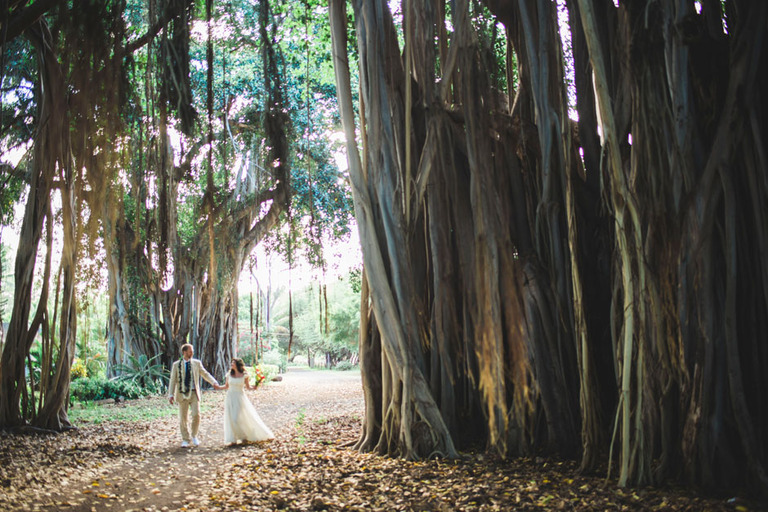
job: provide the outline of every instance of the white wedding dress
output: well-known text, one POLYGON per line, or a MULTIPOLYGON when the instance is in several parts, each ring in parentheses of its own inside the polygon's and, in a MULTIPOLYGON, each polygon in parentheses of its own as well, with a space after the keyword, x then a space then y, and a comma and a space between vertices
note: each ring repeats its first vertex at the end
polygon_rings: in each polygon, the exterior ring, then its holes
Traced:
POLYGON ((240 440, 247 441, 262 441, 275 438, 272 432, 265 424, 244 392, 244 377, 235 377, 228 375, 229 388, 225 398, 224 421, 224 437, 226 443, 235 443, 240 440))

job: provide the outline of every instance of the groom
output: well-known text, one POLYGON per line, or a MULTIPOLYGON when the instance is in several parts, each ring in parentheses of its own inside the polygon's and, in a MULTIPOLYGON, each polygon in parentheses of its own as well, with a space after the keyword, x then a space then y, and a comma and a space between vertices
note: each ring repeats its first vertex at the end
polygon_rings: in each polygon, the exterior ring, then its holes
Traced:
POLYGON ((180 428, 183 448, 191 445, 198 446, 200 442, 197 436, 200 422, 199 405, 201 398, 200 391, 201 377, 213 385, 215 389, 223 389, 216 380, 203 366, 200 360, 193 359, 194 349, 191 344, 184 344, 181 348, 182 358, 173 363, 169 383, 169 401, 172 405, 175 399, 179 405, 180 428), (188 415, 190 408, 192 417, 191 436, 188 426, 188 415))

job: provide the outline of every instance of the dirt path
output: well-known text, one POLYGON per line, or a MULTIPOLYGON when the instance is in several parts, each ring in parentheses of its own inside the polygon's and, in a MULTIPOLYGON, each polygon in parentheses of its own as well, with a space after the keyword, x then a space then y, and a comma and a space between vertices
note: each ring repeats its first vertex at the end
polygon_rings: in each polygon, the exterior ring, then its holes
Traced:
POLYGON ((221 473, 242 459, 256 459, 287 440, 297 424, 307 417, 328 419, 336 415, 361 415, 363 410, 362 390, 359 372, 327 372, 290 369, 281 382, 274 382, 259 390, 248 393, 263 419, 276 434, 276 441, 231 447, 224 444, 222 417, 224 392, 211 391, 204 394, 200 433, 201 445, 196 448, 181 448, 177 418, 166 418, 138 425, 129 424, 113 427, 111 434, 114 452, 121 455, 97 462, 96 467, 87 467, 62 478, 57 488, 40 492, 27 503, 17 503, 19 510, 59 510, 76 511, 109 510, 121 511, 134 510, 175 510, 184 509, 206 501, 221 473))

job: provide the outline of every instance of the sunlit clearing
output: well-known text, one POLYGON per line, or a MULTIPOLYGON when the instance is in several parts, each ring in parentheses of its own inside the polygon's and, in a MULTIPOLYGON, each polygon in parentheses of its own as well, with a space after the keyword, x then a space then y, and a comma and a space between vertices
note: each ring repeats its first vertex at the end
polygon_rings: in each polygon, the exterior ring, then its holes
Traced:
POLYGON ((240 278, 239 289, 242 293, 260 286, 269 286, 277 289, 282 288, 286 289, 290 286, 294 290, 298 290, 324 279, 338 278, 342 276, 347 276, 350 270, 362 267, 362 253, 356 224, 352 220, 349 237, 341 239, 324 236, 321 242, 324 254, 328 264, 324 270, 313 268, 305 261, 296 261, 290 266, 280 254, 269 250, 260 244, 254 250, 253 254, 257 263, 251 272, 243 272, 240 278))

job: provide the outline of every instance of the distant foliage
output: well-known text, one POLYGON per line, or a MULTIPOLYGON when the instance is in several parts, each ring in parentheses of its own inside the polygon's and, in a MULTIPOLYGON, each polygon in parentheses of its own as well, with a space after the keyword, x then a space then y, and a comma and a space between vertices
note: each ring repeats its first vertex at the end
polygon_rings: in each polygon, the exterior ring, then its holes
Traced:
POLYGON ((106 399, 116 399, 121 397, 127 399, 133 399, 148 395, 148 391, 139 387, 135 383, 125 380, 83 377, 75 380, 71 383, 70 393, 71 399, 82 402, 106 399))
POLYGON ((262 367, 267 366, 273 366, 277 368, 279 373, 283 373, 286 371, 287 363, 287 359, 286 354, 277 348, 273 348, 273 349, 269 351, 264 353, 262 358, 263 362, 262 367))

